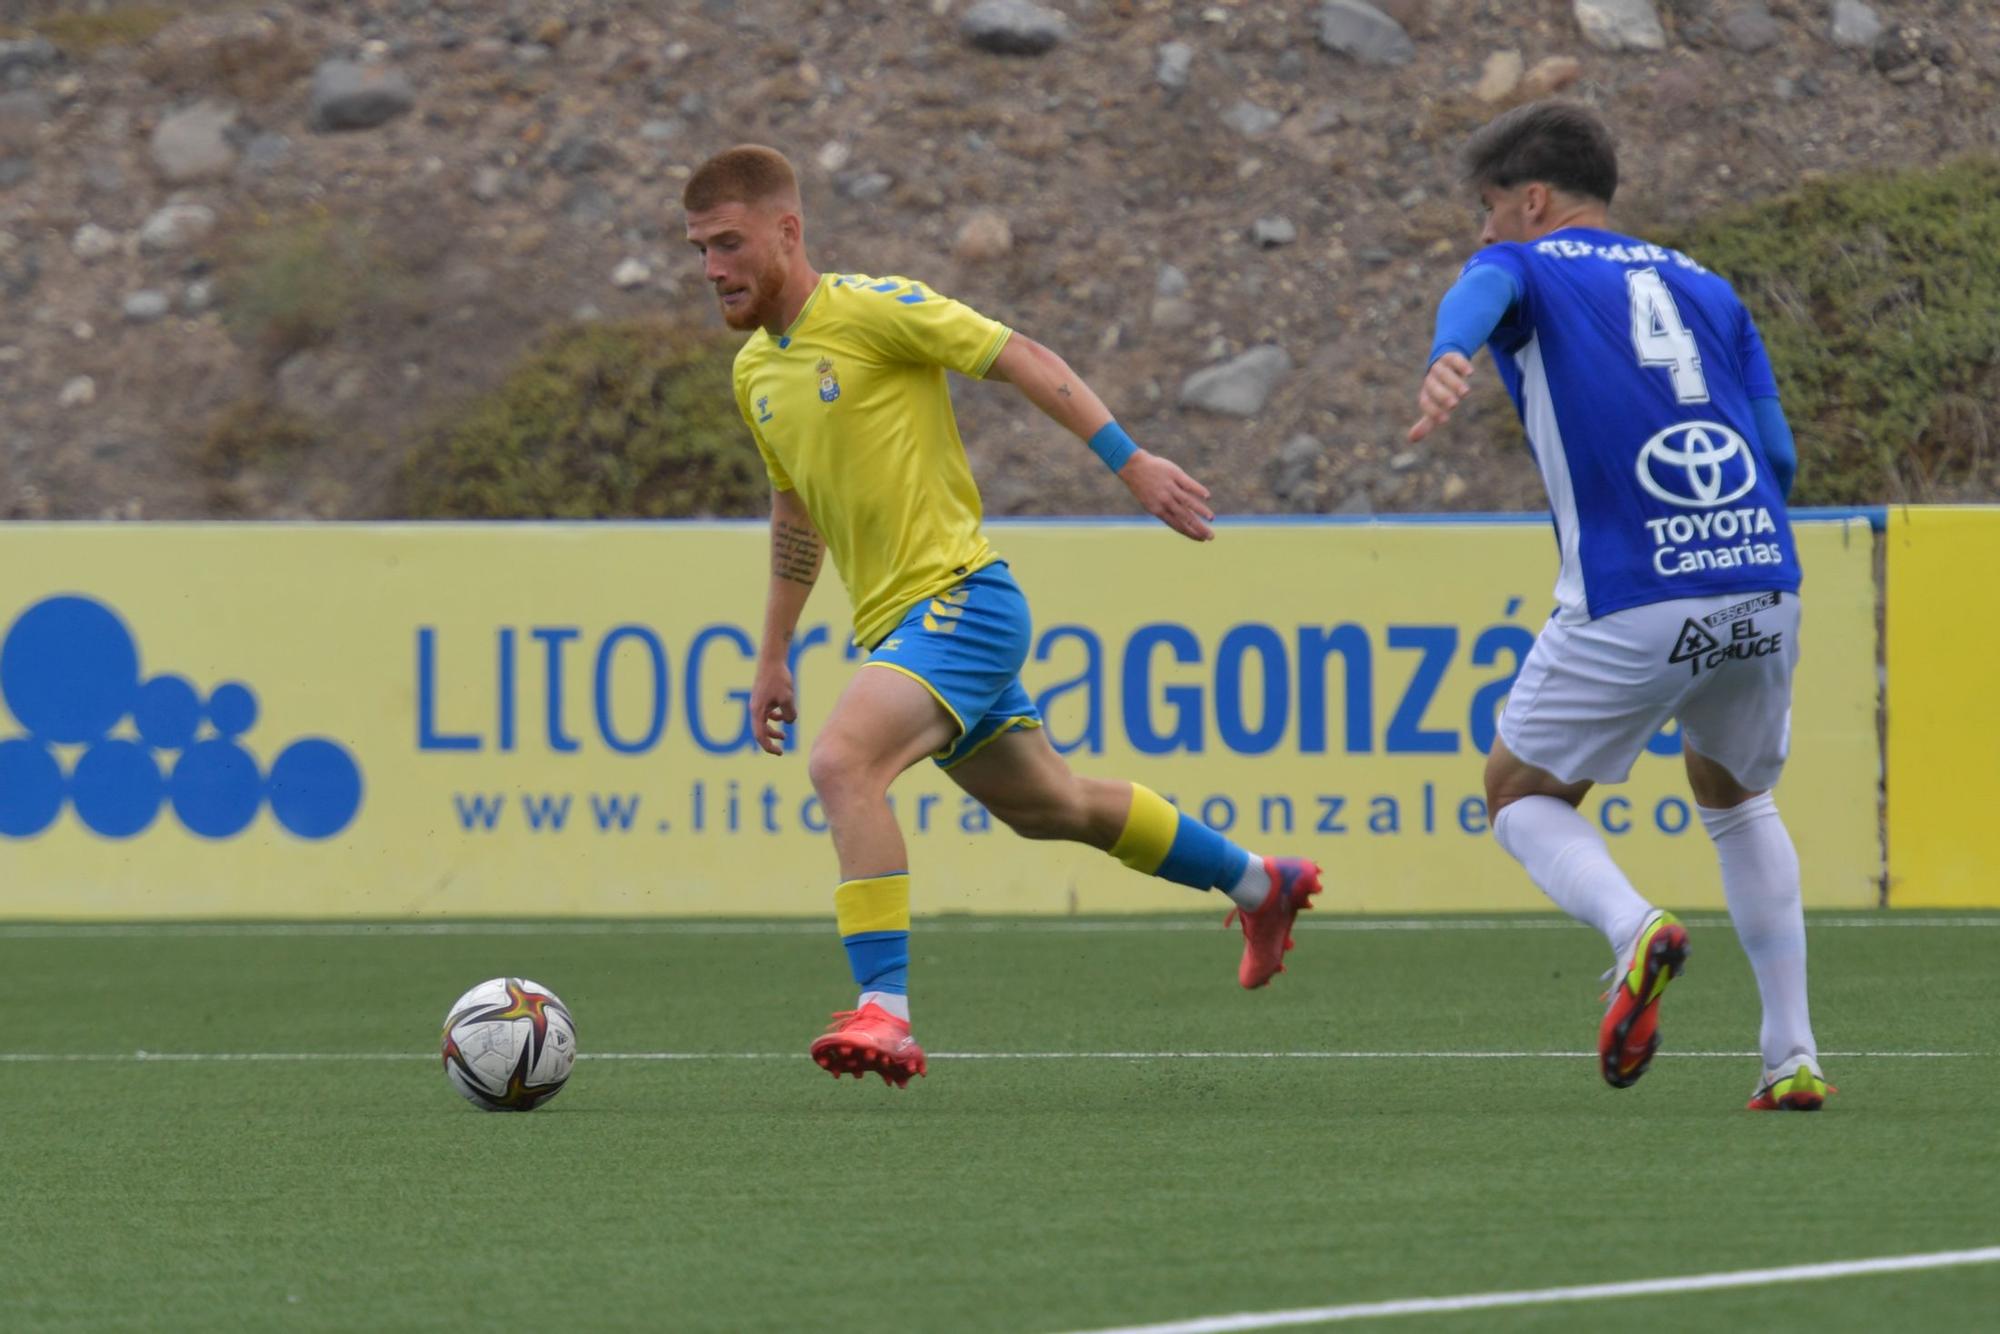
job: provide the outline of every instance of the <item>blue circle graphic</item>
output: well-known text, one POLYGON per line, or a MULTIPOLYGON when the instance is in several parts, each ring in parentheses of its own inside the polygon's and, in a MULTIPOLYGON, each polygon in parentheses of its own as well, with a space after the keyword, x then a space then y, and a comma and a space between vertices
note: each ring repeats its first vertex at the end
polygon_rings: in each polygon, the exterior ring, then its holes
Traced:
POLYGON ((320 738, 307 738, 288 745, 274 760, 268 785, 269 798, 273 814, 288 831, 302 838, 324 839, 342 831, 359 811, 362 798, 362 781, 359 766, 349 752, 338 743, 320 738))
POLYGON ((185 752, 173 768, 169 788, 172 805, 179 819, 192 832, 207 839, 226 839, 241 833, 255 818, 263 796, 263 780, 254 757, 236 742, 222 738, 199 742, 185 752))
POLYGON ((73 804, 81 821, 96 834, 111 838, 127 838, 144 831, 156 818, 164 795, 164 782, 150 751, 139 743, 125 740, 106 740, 91 746, 78 761, 70 783, 73 804))
POLYGON ((0 837, 27 838, 47 828, 59 816, 64 796, 63 776, 54 755, 43 745, 23 737, 0 742, 0 837))
POLYGON ((248 686, 237 682, 230 682, 217 687, 211 694, 208 704, 208 718, 222 736, 239 736, 251 730, 258 716, 258 706, 256 696, 248 686))
POLYGON ((103 738, 132 708, 138 687, 139 663, 137 645, 116 612, 87 597, 65 595, 44 599, 20 615, 0 646, 0 696, 25 729, 45 741, 82 744, 103 738))
POLYGON ((199 727, 202 715, 200 698, 193 685, 184 678, 174 675, 160 675, 149 680, 140 688, 134 714, 139 733, 147 744, 158 749, 183 750, 191 744, 199 727))

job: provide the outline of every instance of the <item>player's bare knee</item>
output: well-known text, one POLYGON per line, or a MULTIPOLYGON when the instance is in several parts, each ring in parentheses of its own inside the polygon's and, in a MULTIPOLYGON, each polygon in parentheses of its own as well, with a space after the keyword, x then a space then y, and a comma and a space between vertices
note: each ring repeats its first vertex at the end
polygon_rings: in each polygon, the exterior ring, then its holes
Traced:
POLYGON ((808 778, 821 801, 830 806, 845 800, 868 795, 870 788, 876 785, 872 779, 869 759, 859 747, 836 735, 822 735, 813 745, 808 758, 808 778))

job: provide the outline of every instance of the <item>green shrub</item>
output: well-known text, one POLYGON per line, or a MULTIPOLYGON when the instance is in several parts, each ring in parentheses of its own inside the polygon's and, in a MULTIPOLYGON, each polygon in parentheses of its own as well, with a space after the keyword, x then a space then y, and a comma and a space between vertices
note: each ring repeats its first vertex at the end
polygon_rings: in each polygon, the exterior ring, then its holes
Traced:
POLYGON ((1937 168, 1829 179, 1765 203, 1708 217, 1672 241, 1734 283, 1759 322, 1801 453, 1796 502, 1842 504, 1929 499, 1977 489, 1994 461, 1990 442, 2000 398, 2000 160, 1968 159, 1937 168))
POLYGON ((213 479, 228 479, 248 467, 258 466, 303 452, 320 443, 320 435, 304 417, 262 396, 251 396, 227 405, 212 417, 196 445, 194 462, 199 471, 213 479))
POLYGON ((274 363, 297 351, 325 341, 365 308, 393 306, 400 273, 364 225, 313 213, 260 226, 237 236, 225 253, 221 281, 225 320, 238 337, 259 349, 274 363))
POLYGON ((763 513, 769 486, 736 406, 729 377, 733 345, 655 322, 574 325, 560 329, 522 360, 498 388, 421 441, 404 468, 401 506, 408 515, 436 518, 561 518, 731 516, 763 513))
POLYGON ((137 45, 152 37, 179 15, 174 7, 156 4, 130 4, 116 6, 95 12, 56 14, 30 21, 29 28, 74 58, 89 57, 102 47, 114 45, 137 45))
POLYGON ((226 96, 253 106, 264 105, 299 87, 315 67, 314 55, 285 29, 274 24, 224 33, 211 41, 168 49, 154 48, 139 64, 146 79, 178 95, 190 97, 226 96))

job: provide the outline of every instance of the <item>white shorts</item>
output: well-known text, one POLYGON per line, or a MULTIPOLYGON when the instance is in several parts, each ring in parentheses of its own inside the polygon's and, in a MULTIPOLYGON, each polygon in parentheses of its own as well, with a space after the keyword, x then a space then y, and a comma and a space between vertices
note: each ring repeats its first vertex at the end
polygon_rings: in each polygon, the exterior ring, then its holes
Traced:
POLYGON ((1800 605, 1796 594, 1770 592, 1681 599, 1634 608, 1572 625, 1553 618, 1539 635, 1518 675, 1499 722, 1499 735, 1511 753, 1565 782, 1621 783, 1648 742, 1669 719, 1679 719, 1685 747, 1721 764, 1743 787, 1756 792, 1776 786, 1789 750, 1791 684, 1799 653, 1800 605))

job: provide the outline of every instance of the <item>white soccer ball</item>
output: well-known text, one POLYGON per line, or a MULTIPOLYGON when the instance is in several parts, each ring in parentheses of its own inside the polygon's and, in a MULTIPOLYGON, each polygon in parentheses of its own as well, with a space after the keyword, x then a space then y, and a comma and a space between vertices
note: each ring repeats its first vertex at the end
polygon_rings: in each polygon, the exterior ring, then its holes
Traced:
POLYGON ((477 1107, 490 1111, 528 1111, 551 1099, 562 1089, 571 1072, 577 1049, 574 1021, 566 1007, 548 988, 526 978, 499 977, 481 983, 461 996, 448 1010, 441 1041, 443 1068, 452 1086, 477 1107))

